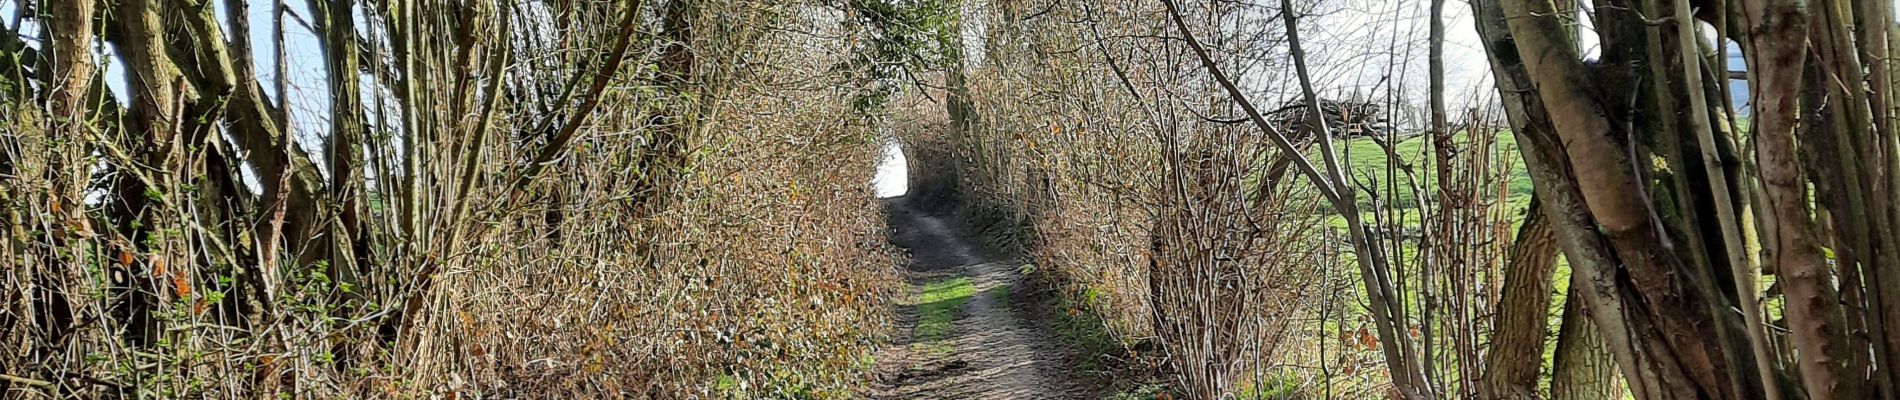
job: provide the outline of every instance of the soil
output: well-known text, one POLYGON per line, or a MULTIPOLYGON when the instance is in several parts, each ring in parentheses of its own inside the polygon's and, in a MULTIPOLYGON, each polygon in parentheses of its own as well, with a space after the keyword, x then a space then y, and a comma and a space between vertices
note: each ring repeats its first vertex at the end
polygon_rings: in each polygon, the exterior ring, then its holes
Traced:
POLYGON ((1032 303, 1011 295, 1021 284, 1020 264, 986 246, 956 217, 924 211, 935 208, 912 204, 910 199, 896 198, 888 201, 889 224, 893 229, 891 241, 911 253, 908 277, 914 288, 899 311, 900 338, 880 354, 876 381, 867 396, 880 399, 1087 399, 1090 393, 1075 375, 1075 362, 1028 306, 1032 303), (922 338, 913 335, 921 318, 915 301, 927 283, 959 278, 968 278, 973 294, 963 300, 950 330, 940 337, 922 338))

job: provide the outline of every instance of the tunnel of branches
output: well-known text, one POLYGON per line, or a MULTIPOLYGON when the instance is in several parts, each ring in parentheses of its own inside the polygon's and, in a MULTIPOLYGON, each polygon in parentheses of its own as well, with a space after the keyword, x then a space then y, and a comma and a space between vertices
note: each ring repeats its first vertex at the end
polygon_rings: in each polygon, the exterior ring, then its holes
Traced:
POLYGON ((933 279, 970 270, 922 271, 891 238, 906 228, 898 210, 927 216, 996 254, 982 262, 1021 286, 1022 296, 977 301, 1015 314, 1095 391, 1143 398, 1850 399, 1900 397, 1900 145, 1893 3, 1882 0, 1283 0, 1271 2, 1180 0, 0 0, 0 303, 0 398, 856 398, 921 374, 887 356, 914 347, 933 279), (893 148, 901 153, 902 196, 873 187, 893 148))

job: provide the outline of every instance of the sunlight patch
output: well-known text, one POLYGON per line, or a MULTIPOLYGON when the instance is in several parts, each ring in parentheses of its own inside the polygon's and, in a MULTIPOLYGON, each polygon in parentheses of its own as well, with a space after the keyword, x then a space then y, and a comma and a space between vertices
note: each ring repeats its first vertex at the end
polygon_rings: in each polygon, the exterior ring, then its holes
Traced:
POLYGON ((903 196, 908 192, 908 164, 901 147, 896 140, 892 138, 884 148, 884 154, 877 167, 877 171, 872 183, 876 195, 880 198, 889 198, 903 196))

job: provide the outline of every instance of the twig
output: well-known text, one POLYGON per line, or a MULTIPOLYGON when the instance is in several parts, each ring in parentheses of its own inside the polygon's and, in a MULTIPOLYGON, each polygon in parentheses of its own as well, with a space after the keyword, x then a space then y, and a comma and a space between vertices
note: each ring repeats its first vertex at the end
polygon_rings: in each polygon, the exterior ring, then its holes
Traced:
POLYGON ((0 374, 0 380, 4 380, 15 383, 45 388, 49 388, 54 386, 53 382, 5 374, 0 374))

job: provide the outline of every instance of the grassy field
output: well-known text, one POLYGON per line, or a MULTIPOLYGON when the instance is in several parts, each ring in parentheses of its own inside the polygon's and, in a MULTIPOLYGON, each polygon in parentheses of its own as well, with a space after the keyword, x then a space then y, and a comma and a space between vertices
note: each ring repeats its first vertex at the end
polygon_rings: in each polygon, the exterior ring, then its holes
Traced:
MULTIPOLYGON (((1438 177, 1431 175, 1431 150, 1428 137, 1420 135, 1400 139, 1392 146, 1400 165, 1395 165, 1378 142, 1369 138, 1355 138, 1347 140, 1341 150, 1345 161, 1357 179, 1383 186, 1387 171, 1393 171, 1400 179, 1404 179, 1404 171, 1399 167, 1409 167, 1418 177, 1418 185, 1426 189, 1436 186, 1438 177)), ((1498 153, 1499 167, 1508 171, 1507 191, 1512 198, 1522 197, 1526 203, 1532 190, 1531 181, 1518 152, 1514 135, 1507 131, 1497 131, 1495 135, 1494 150, 1498 153)), ((1460 143, 1469 142, 1462 131, 1454 140, 1460 143)))
MULTIPOLYGON (((1400 139, 1392 145, 1391 155, 1377 140, 1361 137, 1335 142, 1343 164, 1350 171, 1363 217, 1372 221, 1376 210, 1385 209, 1396 216, 1402 226, 1417 226, 1420 222, 1420 206, 1414 200, 1410 185, 1417 184, 1418 197, 1429 201, 1439 179, 1433 174, 1432 155, 1428 136, 1416 135, 1400 139)), ((1514 136, 1507 131, 1497 131, 1494 146, 1498 169, 1505 177, 1502 202, 1509 216, 1519 220, 1530 200, 1533 189, 1531 181, 1518 152, 1514 136)), ((1328 224, 1342 230, 1345 226, 1345 218, 1335 215, 1328 217, 1328 224)), ((1316 147, 1308 151, 1307 157, 1317 164, 1321 162, 1321 152, 1316 147)), ((1455 140, 1460 143, 1468 142, 1462 132, 1455 140)))

